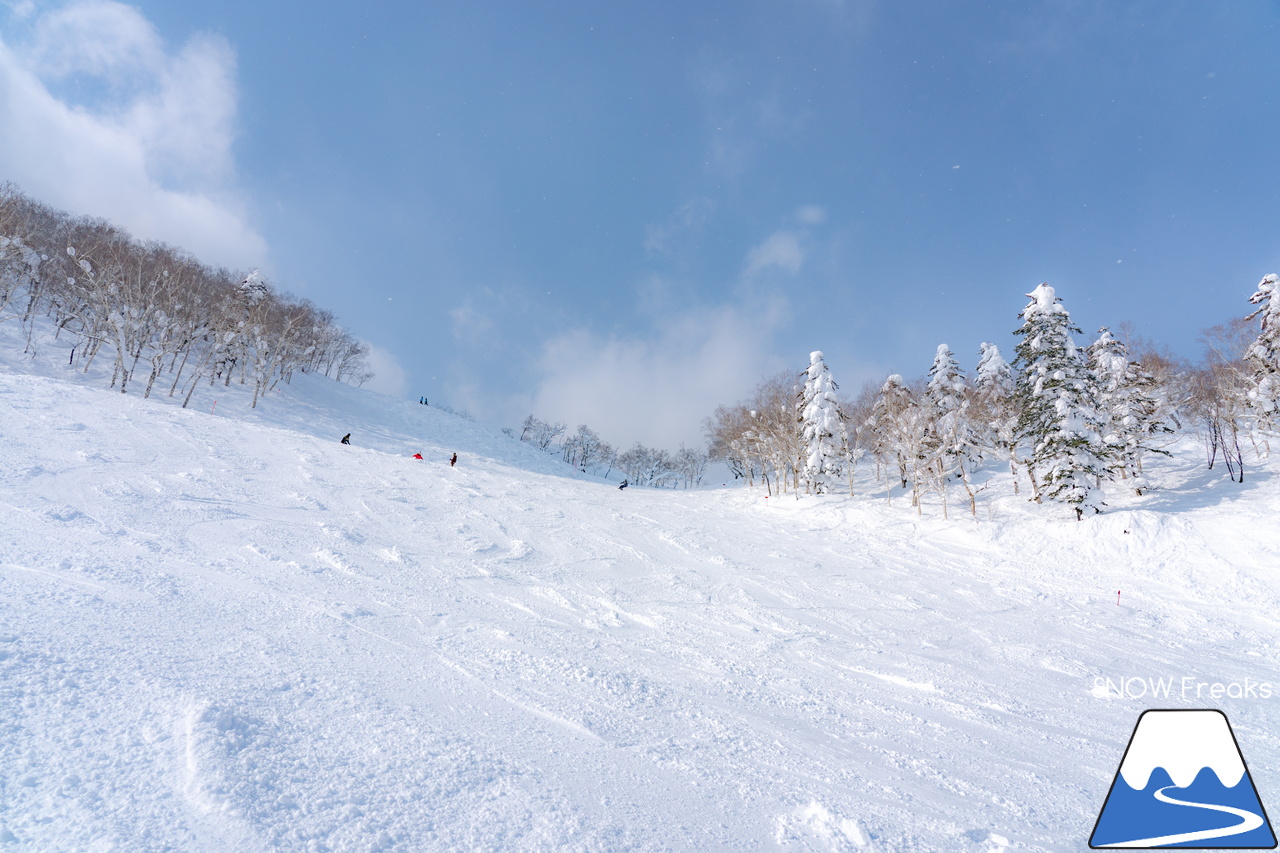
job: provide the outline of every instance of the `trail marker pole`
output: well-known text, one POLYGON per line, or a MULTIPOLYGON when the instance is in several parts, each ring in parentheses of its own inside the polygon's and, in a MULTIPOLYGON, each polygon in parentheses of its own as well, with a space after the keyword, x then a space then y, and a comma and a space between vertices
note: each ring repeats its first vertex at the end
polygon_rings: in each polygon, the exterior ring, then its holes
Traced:
POLYGON ((1121 591, 1117 589, 1117 606, 1120 606, 1120 599, 1121 591))
POLYGON ((211 410, 211 414, 215 414, 216 412, 216 406, 218 401, 214 400, 213 406, 211 410))

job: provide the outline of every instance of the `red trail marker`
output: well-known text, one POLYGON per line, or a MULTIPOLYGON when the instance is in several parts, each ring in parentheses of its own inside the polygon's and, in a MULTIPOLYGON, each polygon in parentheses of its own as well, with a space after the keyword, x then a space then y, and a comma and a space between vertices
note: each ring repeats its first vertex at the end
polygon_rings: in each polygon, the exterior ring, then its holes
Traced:
POLYGON ((1120 606, 1120 599, 1121 591, 1117 589, 1117 606, 1120 606))

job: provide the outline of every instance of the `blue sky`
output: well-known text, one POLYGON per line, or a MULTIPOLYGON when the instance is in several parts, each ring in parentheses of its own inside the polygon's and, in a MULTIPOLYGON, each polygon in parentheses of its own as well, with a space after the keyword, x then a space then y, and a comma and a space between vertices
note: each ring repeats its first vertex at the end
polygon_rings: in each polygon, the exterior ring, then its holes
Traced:
POLYGON ((822 349, 846 391, 891 372, 922 375, 943 341, 972 369, 980 341, 993 340, 1010 356, 1024 293, 1048 280, 1087 333, 1125 320, 1182 355, 1196 356, 1199 329, 1244 313, 1258 278, 1280 268, 1277 221, 1280 78, 1275 69, 1276 3, 895 3, 788 0, 683 3, 491 2, 45 2, 0 0, 0 177, 63 209, 109 217, 139 234, 183 245, 210 262, 264 269, 275 284, 332 310, 349 329, 374 345, 381 390, 436 400, 510 426, 530 411, 574 425, 586 421, 614 442, 697 443, 701 418, 779 368, 804 369, 810 349, 822 349))

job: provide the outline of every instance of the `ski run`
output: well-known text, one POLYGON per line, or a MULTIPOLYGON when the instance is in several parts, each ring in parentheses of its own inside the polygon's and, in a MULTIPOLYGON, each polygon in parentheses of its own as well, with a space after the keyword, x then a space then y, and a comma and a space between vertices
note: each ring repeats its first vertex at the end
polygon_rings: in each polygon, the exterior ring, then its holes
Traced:
POLYGON ((1251 459, 1243 485, 1206 466, 1199 443, 1186 437, 1148 464, 1148 495, 1109 489, 1106 511, 1078 522, 1059 505, 1029 503, 998 462, 982 469, 977 519, 927 498, 920 515, 904 496, 855 484, 857 495, 775 496, 734 484, 684 491, 631 488, 586 476, 485 424, 302 374, 250 407, 251 388, 205 389, 191 406, 107 390, 103 377, 73 373, 60 343, 43 336, 33 358, 11 327, 0 326, 0 852, 16 851, 1082 851, 1140 713, 1148 708, 1221 708, 1229 717, 1264 804, 1280 812, 1280 536, 1277 461, 1251 459))

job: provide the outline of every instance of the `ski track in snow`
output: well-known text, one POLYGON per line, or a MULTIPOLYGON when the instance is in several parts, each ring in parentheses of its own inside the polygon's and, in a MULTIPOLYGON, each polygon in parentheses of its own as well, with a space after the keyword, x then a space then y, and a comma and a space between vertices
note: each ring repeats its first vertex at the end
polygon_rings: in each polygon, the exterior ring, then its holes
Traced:
MULTIPOLYGON (((249 413, 238 388, 216 388, 217 416, 198 394, 199 412, 83 384, 59 368, 49 360, 0 365, 0 850, 502 850, 1071 851, 1083 849, 1138 713, 1160 701, 1098 698, 1095 677, 1191 675, 1205 681, 1280 681, 1276 671, 1280 489, 1272 467, 1252 467, 1242 488, 1206 471, 1194 443, 1151 465, 1165 488, 1141 500, 1110 490, 1111 511, 1077 525, 1062 508, 1030 506, 1000 478, 972 521, 954 499, 951 521, 931 502, 920 517, 899 497, 772 499, 746 489, 667 492, 627 489, 575 474, 491 429, 422 407, 301 376, 249 413)), ((1273 702, 1222 700, 1253 767, 1275 766, 1280 753, 1273 702)))

